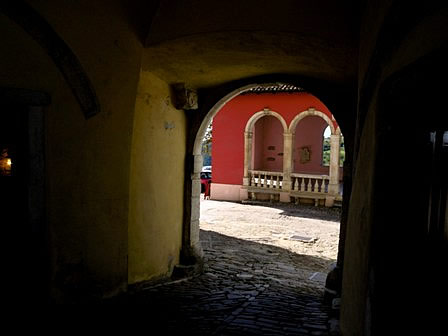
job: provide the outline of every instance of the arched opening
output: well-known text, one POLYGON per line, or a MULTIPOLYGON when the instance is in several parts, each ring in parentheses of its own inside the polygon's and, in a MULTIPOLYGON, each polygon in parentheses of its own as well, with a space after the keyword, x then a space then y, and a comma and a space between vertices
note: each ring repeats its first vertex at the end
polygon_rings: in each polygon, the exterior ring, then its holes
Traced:
POLYGON ((322 134, 322 166, 329 166, 330 160, 330 147, 331 131, 329 126, 326 126, 322 134))
MULTIPOLYGON (((277 222, 277 218, 286 219, 292 222, 301 218, 300 210, 294 209, 295 205, 290 202, 296 199, 290 197, 294 185, 292 176, 293 136, 290 125, 298 125, 296 105, 286 112, 275 108, 275 101, 270 105, 265 102, 250 110, 246 110, 249 93, 243 93, 261 85, 253 84, 226 96, 213 106, 203 120, 196 137, 194 152, 194 172, 191 177, 192 182, 190 244, 199 253, 203 254, 203 245, 209 261, 210 245, 215 247, 220 244, 219 240, 218 227, 223 227, 222 235, 229 237, 225 230, 231 229, 239 234, 237 240, 243 239, 248 244, 272 250, 269 246, 275 246, 279 241, 285 250, 294 245, 312 250, 318 246, 314 243, 319 240, 317 227, 311 228, 308 237, 293 226, 285 231, 273 230, 272 227, 289 228, 288 224, 277 222), (213 118, 213 136, 222 139, 216 144, 213 140, 212 151, 213 164, 212 175, 211 202, 201 197, 201 172, 205 166, 200 151, 203 147, 205 135, 213 118), (251 205, 255 213, 251 213, 239 207, 251 205), (237 98, 241 98, 240 106, 231 105, 237 98), (233 220, 245 222, 239 229, 233 220), (222 202, 218 205, 217 200, 235 201, 239 203, 222 202), (231 110, 233 114, 230 118, 225 112, 231 110), (247 223, 248 218, 253 218, 253 223, 247 223), (214 231, 204 236, 204 231, 214 231), (210 235, 219 242, 211 241, 210 235), (215 214, 213 218, 208 215, 215 214)), ((339 231, 339 215, 329 218, 333 239, 333 256, 312 257, 308 260, 315 265, 320 264, 319 271, 304 271, 293 281, 302 281, 314 289, 312 282, 317 281, 322 290, 325 282, 325 267, 336 260, 339 231)), ((332 132, 337 133, 337 125, 328 119, 333 128, 332 132)), ((311 97, 317 101, 315 97, 304 93, 302 99, 311 97)), ((327 120, 314 116, 320 121, 327 125, 327 120)), ((320 210, 312 210, 307 208, 316 215, 320 210)), ((305 250, 296 250, 297 256, 305 250)), ((254 274, 238 274, 249 277, 254 274)), ((261 268, 252 271, 262 272, 261 268)), ((264 257, 269 257, 268 251, 264 257)))
POLYGON ((257 121, 252 129, 253 135, 251 166, 254 170, 281 172, 283 169, 283 128, 279 120, 272 116, 264 116, 257 121))
MULTIPOLYGON (((262 188, 274 189, 278 192, 268 194, 258 193, 258 198, 267 199, 278 200, 283 183, 284 155, 284 137, 287 131, 286 123, 283 117, 278 113, 265 108, 264 110, 256 113, 250 118, 246 125, 244 135, 244 173, 243 182, 244 186, 255 185, 262 188)), ((240 200, 248 197, 247 191, 243 190, 240 194, 240 200)), ((251 197, 256 198, 255 193, 251 193, 251 197)))
MULTIPOLYGON (((329 126, 327 126, 324 130, 322 134, 322 166, 328 166, 329 168, 330 162, 331 139, 331 130, 329 126)), ((345 147, 343 134, 341 133, 340 143, 339 156, 339 167, 343 167, 345 160, 346 153, 345 152, 345 147)))
POLYGON ((330 140, 331 130, 326 121, 322 118, 318 116, 308 116, 298 123, 296 127, 294 139, 293 162, 293 173, 314 174, 319 174, 317 173, 328 175, 329 171, 328 169, 330 161, 330 140), (319 149, 325 147, 325 142, 321 135, 328 128, 328 141, 327 160, 328 164, 323 164, 323 158, 321 157, 319 149))
POLYGON ((201 172, 203 167, 202 146, 204 137, 213 119, 218 112, 228 101, 242 93, 258 85, 259 84, 249 84, 233 91, 227 94, 214 104, 203 119, 196 134, 193 146, 193 151, 191 181, 191 189, 187 197, 186 201, 191 200, 191 204, 186 205, 190 208, 186 211, 189 218, 185 218, 183 233, 183 248, 182 257, 183 261, 189 263, 203 256, 202 248, 200 244, 199 233, 200 204, 201 190, 201 172))
POLYGON ((340 129, 329 109, 325 112, 319 111, 314 108, 310 108, 297 114, 292 121, 289 127, 289 131, 292 139, 292 157, 291 188, 292 192, 291 196, 295 198, 296 203, 303 202, 314 202, 315 205, 324 205, 330 207, 342 201, 342 179, 343 173, 340 164, 340 154, 341 134, 340 129), (328 136, 327 141, 328 152, 324 154, 322 150, 325 145, 325 132, 328 136), (328 165, 324 165, 325 154, 328 154, 328 165))

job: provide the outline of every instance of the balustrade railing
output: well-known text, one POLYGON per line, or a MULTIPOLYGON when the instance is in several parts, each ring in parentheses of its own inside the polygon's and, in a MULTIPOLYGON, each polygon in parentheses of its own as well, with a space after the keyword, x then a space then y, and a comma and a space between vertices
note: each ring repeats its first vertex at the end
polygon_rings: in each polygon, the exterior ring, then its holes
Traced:
POLYGON ((305 192, 318 193, 328 193, 329 177, 328 175, 317 175, 303 174, 291 173, 291 191, 305 192))
MULTIPOLYGON (((303 192, 323 194, 328 194, 329 190, 329 175, 317 175, 305 174, 291 173, 291 192, 303 192)), ((249 170, 249 186, 267 189, 271 189, 282 190, 283 186, 283 172, 274 172, 254 170, 249 170)))
POLYGON ((253 187, 282 190, 283 172, 273 172, 253 170, 249 170, 249 185, 253 187))

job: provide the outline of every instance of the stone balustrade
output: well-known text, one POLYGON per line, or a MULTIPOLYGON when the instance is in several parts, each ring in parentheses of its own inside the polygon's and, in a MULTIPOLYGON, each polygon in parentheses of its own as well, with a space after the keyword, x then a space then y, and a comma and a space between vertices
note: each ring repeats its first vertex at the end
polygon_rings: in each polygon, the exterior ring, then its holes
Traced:
POLYGON ((291 191, 303 192, 320 193, 325 194, 323 193, 328 193, 329 189, 328 186, 331 178, 327 175, 319 175, 303 174, 291 173, 291 191))
POLYGON ((285 177, 285 172, 275 172, 256 170, 248 170, 248 177, 244 186, 244 190, 246 190, 250 199, 257 199, 261 197, 266 200, 266 195, 270 195, 267 199, 284 201, 288 202, 293 201, 298 202, 300 198, 314 199, 316 205, 325 203, 326 206, 333 206, 335 200, 342 201, 342 196, 337 185, 332 185, 332 178, 328 175, 322 175, 291 173, 289 175, 289 179, 285 177))
POLYGON ((249 170, 249 186, 261 188, 281 190, 283 186, 283 172, 274 172, 254 170, 249 170))

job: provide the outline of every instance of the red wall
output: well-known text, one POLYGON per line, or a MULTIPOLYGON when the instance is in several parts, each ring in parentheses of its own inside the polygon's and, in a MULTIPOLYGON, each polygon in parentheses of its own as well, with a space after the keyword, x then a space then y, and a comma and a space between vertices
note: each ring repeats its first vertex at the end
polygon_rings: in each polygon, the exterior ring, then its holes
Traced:
POLYGON ((328 125, 326 121, 320 117, 316 116, 308 116, 303 119, 297 124, 295 134, 293 161, 293 172, 312 174, 329 174, 329 167, 322 166, 322 157, 323 135, 324 130, 328 125), (300 151, 303 146, 309 147, 311 152, 310 161, 306 163, 300 163, 300 151))
MULTIPOLYGON (((213 172, 212 173, 214 183, 241 185, 242 183, 244 162, 244 133, 247 122, 253 114, 267 108, 278 113, 283 116, 288 126, 297 114, 306 110, 311 107, 326 114, 331 118, 331 113, 323 103, 315 97, 307 93, 264 93, 262 94, 249 94, 237 96, 226 104, 217 114, 213 120, 212 159, 213 172)), ((281 151, 276 147, 276 153, 281 151)), ((336 121, 334 124, 337 127, 336 121)), ((301 121, 304 122, 306 118, 301 121)))
POLYGON ((283 156, 279 155, 279 153, 283 153, 283 135, 284 131, 281 123, 278 118, 271 116, 266 116, 261 118, 255 123, 253 135, 253 164, 252 166, 254 170, 259 170, 279 172, 283 172, 283 156))

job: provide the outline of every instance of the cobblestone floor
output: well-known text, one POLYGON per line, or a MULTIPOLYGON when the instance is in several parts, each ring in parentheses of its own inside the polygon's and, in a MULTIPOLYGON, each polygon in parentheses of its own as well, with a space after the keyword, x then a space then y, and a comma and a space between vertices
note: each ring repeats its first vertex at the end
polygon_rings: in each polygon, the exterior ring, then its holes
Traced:
POLYGON ((144 304, 148 307, 148 317, 153 327, 161 330, 153 335, 308 335, 329 335, 328 324, 330 309, 323 303, 321 294, 307 294, 302 282, 296 275, 296 259, 313 257, 298 255, 278 247, 238 239, 210 231, 201 230, 201 238, 205 254, 205 269, 203 275, 148 288, 126 299, 128 303, 144 304))

